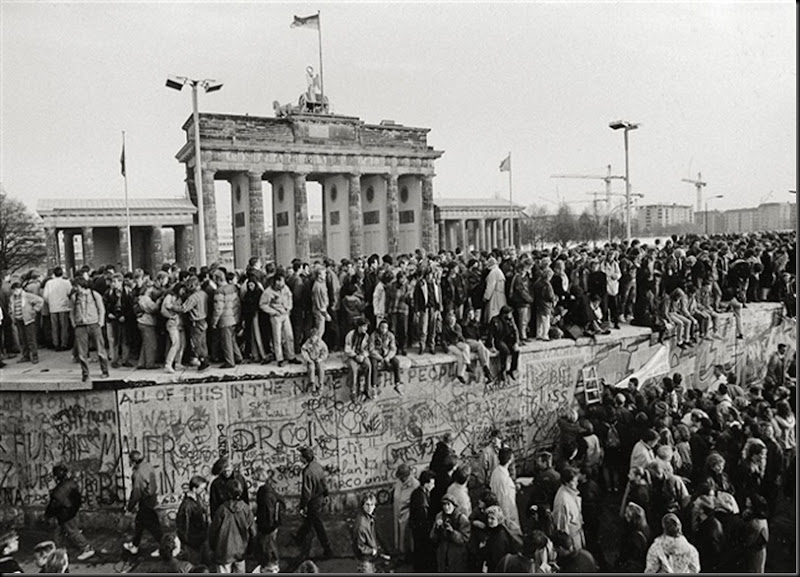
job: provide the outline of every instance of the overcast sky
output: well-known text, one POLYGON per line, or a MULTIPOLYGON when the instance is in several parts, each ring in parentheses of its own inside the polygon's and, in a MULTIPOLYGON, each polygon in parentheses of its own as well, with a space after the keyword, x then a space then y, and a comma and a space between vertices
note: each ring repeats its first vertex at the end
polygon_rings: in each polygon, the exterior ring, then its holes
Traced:
MULTIPOLYGON (((476 198, 508 193, 508 177, 497 169, 509 150, 512 154, 514 201, 553 207, 558 195, 582 211, 589 192, 603 190, 603 181, 551 179, 553 173, 603 174, 608 163, 618 175, 624 172, 623 135, 607 126, 619 118, 643 124, 629 136, 632 190, 645 194, 644 203, 671 202, 694 205, 695 189, 680 179, 702 173, 719 209, 755 205, 764 200, 789 201, 797 179, 796 3, 441 3, 347 3, 283 4, 255 2, 46 3, 0 0, 2 35, 0 46, 0 177, 7 191, 33 206, 42 197, 123 197, 119 163, 122 130, 126 130, 130 196, 151 197, 183 195, 185 170, 173 157, 186 139, 180 127, 191 111, 191 95, 168 90, 163 83, 168 74, 224 80, 222 91, 200 95, 200 111, 272 116, 272 101, 295 102, 305 87, 305 67, 318 64, 317 34, 313 30, 289 28, 293 15, 322 14, 325 88, 336 113, 357 116, 371 124, 387 118, 406 125, 430 128, 428 143, 445 154, 436 164, 435 196, 476 198)), ((615 192, 623 192, 622 181, 614 181, 615 192)))

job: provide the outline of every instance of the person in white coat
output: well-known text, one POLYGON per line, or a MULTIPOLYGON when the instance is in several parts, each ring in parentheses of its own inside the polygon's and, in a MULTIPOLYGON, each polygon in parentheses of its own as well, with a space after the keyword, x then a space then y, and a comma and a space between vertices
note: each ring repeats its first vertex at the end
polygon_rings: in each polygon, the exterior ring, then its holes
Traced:
POLYGON ((509 448, 505 447, 500 449, 498 456, 498 465, 491 474, 490 485, 490 489, 494 493, 498 500, 498 504, 503 511, 506 521, 506 526, 512 536, 517 540, 521 540, 522 534, 516 500, 516 485, 509 471, 509 466, 513 458, 513 451, 509 448))
POLYGON ((399 465, 395 473, 396 479, 393 492, 394 532, 394 542, 395 550, 399 557, 406 558, 413 550, 412 536, 409 528, 411 496, 420 484, 418 480, 411 474, 411 468, 406 463, 399 465))
POLYGON ((501 308, 507 304, 505 286, 506 281, 505 276, 494 257, 488 257, 487 264, 488 274, 486 278, 486 288, 484 292, 484 322, 488 323, 493 318, 499 314, 501 308))
POLYGON ((578 491, 579 473, 577 469, 567 466, 561 471, 561 480, 562 484, 555 496, 553 506, 553 519, 557 530, 565 532, 571 537, 575 551, 585 548, 585 539, 583 527, 582 508, 582 501, 578 491))

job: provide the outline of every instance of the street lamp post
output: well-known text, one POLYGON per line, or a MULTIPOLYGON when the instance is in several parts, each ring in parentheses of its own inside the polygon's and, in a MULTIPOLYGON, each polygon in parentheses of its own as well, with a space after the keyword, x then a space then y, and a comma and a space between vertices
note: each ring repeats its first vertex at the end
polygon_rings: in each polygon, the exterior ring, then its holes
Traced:
POLYGON ((198 241, 199 263, 201 267, 207 265, 204 202, 202 176, 199 119, 197 89, 198 85, 202 86, 206 92, 212 92, 221 89, 224 84, 211 79, 198 80, 180 76, 169 76, 166 82, 166 87, 181 91, 184 85, 191 85, 192 91, 195 167, 195 187, 197 199, 198 219, 198 241))
POLYGON ((609 127, 614 130, 622 129, 624 133, 625 165, 626 211, 626 239, 630 244, 631 238, 631 189, 629 173, 629 155, 628 132, 637 129, 642 125, 639 123, 633 123, 622 120, 610 122, 609 127))
MULTIPOLYGON (((705 215, 704 219, 705 223, 705 234, 707 235, 709 234, 708 225, 709 216, 708 205, 709 200, 708 196, 705 200, 705 215)), ((713 199, 723 198, 724 195, 721 194, 710 197, 713 199)))

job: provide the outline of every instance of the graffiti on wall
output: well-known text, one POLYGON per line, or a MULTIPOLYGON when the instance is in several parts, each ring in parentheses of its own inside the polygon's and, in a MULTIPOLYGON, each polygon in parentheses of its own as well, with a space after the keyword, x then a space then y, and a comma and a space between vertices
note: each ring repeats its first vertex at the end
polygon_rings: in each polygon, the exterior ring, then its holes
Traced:
POLYGON ((83 391, 72 393, 0 393, 0 507, 18 507, 46 505, 53 484, 52 469, 55 464, 62 463, 68 466, 82 489, 87 507, 94 508, 120 504, 124 494, 122 472, 119 463, 118 426, 116 397, 113 392, 92 392, 83 391))

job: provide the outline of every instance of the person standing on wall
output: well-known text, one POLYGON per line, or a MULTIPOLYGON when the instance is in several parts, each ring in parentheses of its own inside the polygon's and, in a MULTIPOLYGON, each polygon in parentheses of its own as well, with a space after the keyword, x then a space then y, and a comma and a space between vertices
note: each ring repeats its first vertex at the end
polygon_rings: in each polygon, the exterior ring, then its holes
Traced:
POLYGON ((208 312, 208 293, 203 289, 197 276, 190 276, 186 282, 188 297, 183 304, 183 312, 187 314, 190 327, 190 339, 193 352, 199 362, 197 371, 202 371, 209 367, 207 336, 208 324, 207 320, 208 312))
POLYGON ((89 366, 89 342, 90 338, 94 341, 100 363, 103 378, 108 378, 108 360, 102 330, 106 320, 106 313, 104 304, 101 296, 90 288, 85 278, 79 277, 74 282, 76 289, 71 298, 70 319, 75 331, 75 345, 78 361, 80 362, 83 381, 87 383, 90 379, 89 366))
POLYGON ((36 321, 38 313, 42 310, 45 301, 37 295, 25 291, 19 282, 14 282, 11 286, 11 294, 9 302, 9 313, 17 330, 22 348, 22 357, 17 362, 21 363, 25 362, 38 363, 37 325, 36 321))
MULTIPOLYGON (((129 459, 133 468, 131 493, 127 506, 127 513, 131 513, 138 508, 134 522, 135 526, 133 541, 124 543, 123 547, 133 555, 138 554, 142 537, 145 530, 149 532, 156 543, 160 544, 163 534, 159 519, 155 509, 157 502, 157 481, 154 468, 149 462, 145 461, 141 452, 135 450, 130 452, 129 459)), ((154 557, 160 556, 157 548, 150 556, 154 557)))
POLYGON ((302 473, 300 507, 300 512, 303 517, 302 525, 294 539, 301 547, 301 560, 309 559, 314 534, 315 532, 324 550, 324 558, 332 558, 333 554, 326 530, 321 518, 322 509, 328 502, 329 493, 324 469, 314 458, 313 451, 308 447, 302 447, 299 452, 301 459, 305 465, 302 473))
POLYGON ((42 295, 48 305, 50 316, 50 324, 53 348, 57 351, 69 350, 69 317, 70 305, 69 296, 72 290, 72 285, 63 275, 63 268, 57 265, 53 270, 53 277, 45 284, 42 295))
POLYGON ((45 518, 55 518, 58 523, 59 532, 68 541, 82 551, 76 558, 82 561, 87 560, 96 553, 82 533, 77 524, 77 515, 82 503, 82 497, 77 484, 71 476, 67 467, 62 464, 56 464, 53 469, 53 477, 57 485, 51 490, 49 502, 44 514, 45 518))

